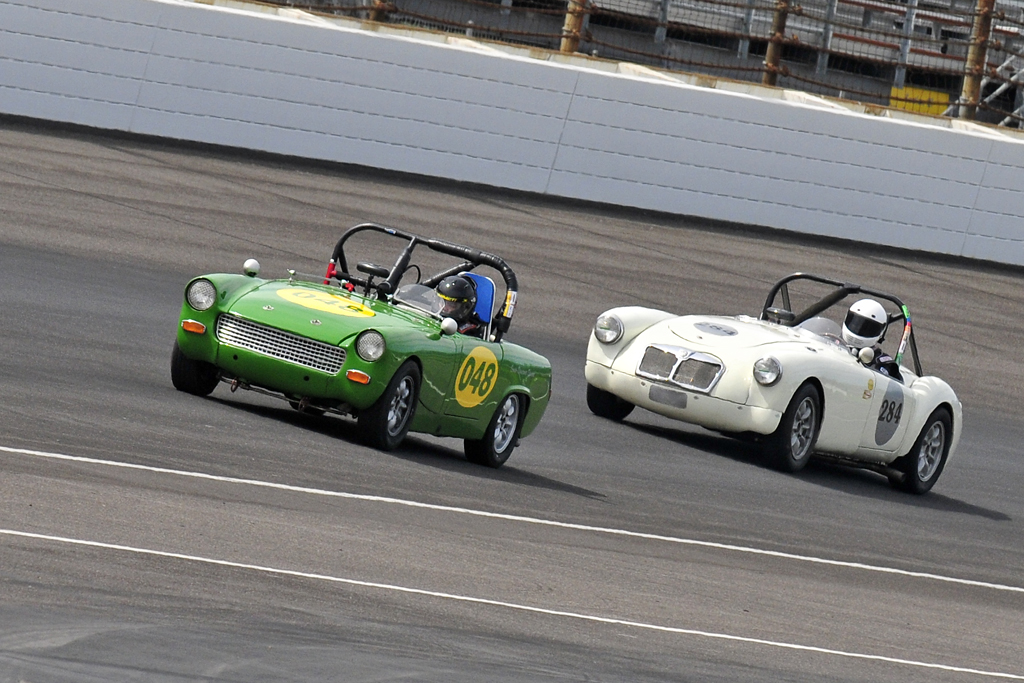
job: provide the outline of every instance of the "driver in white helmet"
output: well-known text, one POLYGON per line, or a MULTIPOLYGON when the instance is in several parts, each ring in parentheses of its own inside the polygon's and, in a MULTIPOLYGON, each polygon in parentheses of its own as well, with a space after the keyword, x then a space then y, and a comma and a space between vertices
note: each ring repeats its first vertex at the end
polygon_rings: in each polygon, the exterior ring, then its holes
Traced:
POLYGON ((885 333, 888 322, 888 315, 882 305, 873 299, 867 298, 855 302, 848 311, 842 330, 842 338, 867 366, 883 374, 899 378, 898 365, 893 358, 884 352, 879 345, 885 333), (869 349, 871 353, 864 353, 864 349, 869 349))

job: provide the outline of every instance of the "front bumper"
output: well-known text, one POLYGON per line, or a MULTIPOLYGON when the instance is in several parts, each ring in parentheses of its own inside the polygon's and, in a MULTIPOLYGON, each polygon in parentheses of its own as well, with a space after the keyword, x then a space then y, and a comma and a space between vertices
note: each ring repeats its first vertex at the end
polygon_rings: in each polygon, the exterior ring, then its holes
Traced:
POLYGON ((781 419, 782 413, 772 409, 747 405, 696 392, 684 391, 666 383, 655 382, 622 372, 588 360, 585 369, 585 375, 589 384, 611 393, 635 405, 667 417, 722 432, 750 432, 767 435, 775 431, 781 419))
POLYGON ((212 315, 203 323, 208 326, 204 333, 198 334, 184 330, 179 323, 178 346, 187 357, 207 362, 217 367, 224 377, 283 394, 288 397, 306 397, 325 404, 344 403, 358 409, 365 409, 374 403, 384 391, 389 375, 379 361, 374 368, 353 353, 344 358, 337 372, 322 370, 290 362, 248 349, 225 343, 217 338, 214 327, 216 322, 212 315), (372 378, 369 384, 363 384, 347 379, 346 372, 351 369, 362 370, 372 378))

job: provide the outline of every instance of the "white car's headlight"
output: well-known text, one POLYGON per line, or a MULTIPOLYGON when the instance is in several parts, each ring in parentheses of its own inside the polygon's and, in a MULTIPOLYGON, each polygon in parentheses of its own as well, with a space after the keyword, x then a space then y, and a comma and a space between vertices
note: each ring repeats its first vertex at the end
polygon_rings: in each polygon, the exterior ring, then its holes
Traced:
POLYGON ((614 343, 622 337, 624 329, 622 322, 616 316, 607 314, 603 314, 598 317, 594 327, 594 334, 598 341, 602 343, 609 344, 614 343))
POLYGON ((765 357, 756 361, 753 366, 753 376, 758 383, 764 386, 771 386, 778 382, 782 375, 782 367, 780 362, 776 359, 772 357, 765 357))
POLYGON ((186 299, 190 306, 196 310, 201 311, 208 310, 215 303, 217 294, 216 289, 209 280, 199 279, 191 283, 188 287, 186 293, 186 299))
POLYGON ((374 330, 369 330, 360 334, 355 345, 356 351, 360 358, 368 362, 373 362, 379 360, 383 355, 386 349, 386 344, 383 336, 378 332, 374 330))

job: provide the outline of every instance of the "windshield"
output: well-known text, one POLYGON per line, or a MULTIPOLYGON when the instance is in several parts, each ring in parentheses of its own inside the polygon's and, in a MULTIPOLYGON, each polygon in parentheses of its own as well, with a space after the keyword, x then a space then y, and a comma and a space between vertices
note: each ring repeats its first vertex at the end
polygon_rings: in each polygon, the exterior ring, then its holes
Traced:
POLYGON ((434 289, 421 284, 408 284, 400 287, 394 294, 393 302, 402 304, 437 317, 441 310, 443 302, 437 295, 434 289))

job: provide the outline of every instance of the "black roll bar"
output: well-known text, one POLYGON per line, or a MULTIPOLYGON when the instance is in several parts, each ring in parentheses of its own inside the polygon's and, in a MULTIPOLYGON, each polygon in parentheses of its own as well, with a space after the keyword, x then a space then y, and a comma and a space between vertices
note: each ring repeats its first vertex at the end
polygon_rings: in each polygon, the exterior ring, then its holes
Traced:
POLYGON ((808 273, 797 272, 780 279, 769 291, 760 315, 761 321, 776 318, 777 323, 788 326, 795 326, 821 313, 852 294, 863 294, 887 300, 897 306, 900 313, 889 316, 889 323, 903 321, 903 331, 896 359, 897 363, 901 362, 905 351, 909 345, 913 358, 915 371, 918 376, 923 376, 915 338, 912 332, 911 318, 908 307, 897 297, 891 294, 856 284, 844 282, 808 273), (836 287, 836 289, 802 311, 793 315, 792 319, 779 320, 778 309, 772 309, 776 297, 781 293, 786 309, 790 306, 788 284, 795 280, 808 280, 836 287))
POLYGON ((516 303, 518 288, 517 277, 509 265, 498 256, 466 246, 442 240, 425 238, 397 229, 373 223, 363 223, 348 229, 338 241, 334 249, 328 271, 329 276, 368 286, 368 280, 350 274, 344 250, 345 243, 355 234, 366 231, 380 232, 408 241, 385 279, 375 285, 378 295, 383 298, 394 293, 411 260, 412 253, 416 246, 421 244, 436 252, 464 259, 461 263, 425 279, 422 284, 432 287, 446 277, 470 270, 478 266, 489 266, 500 273, 506 286, 506 300, 492 322, 496 341, 500 341, 502 335, 508 330, 516 303))

